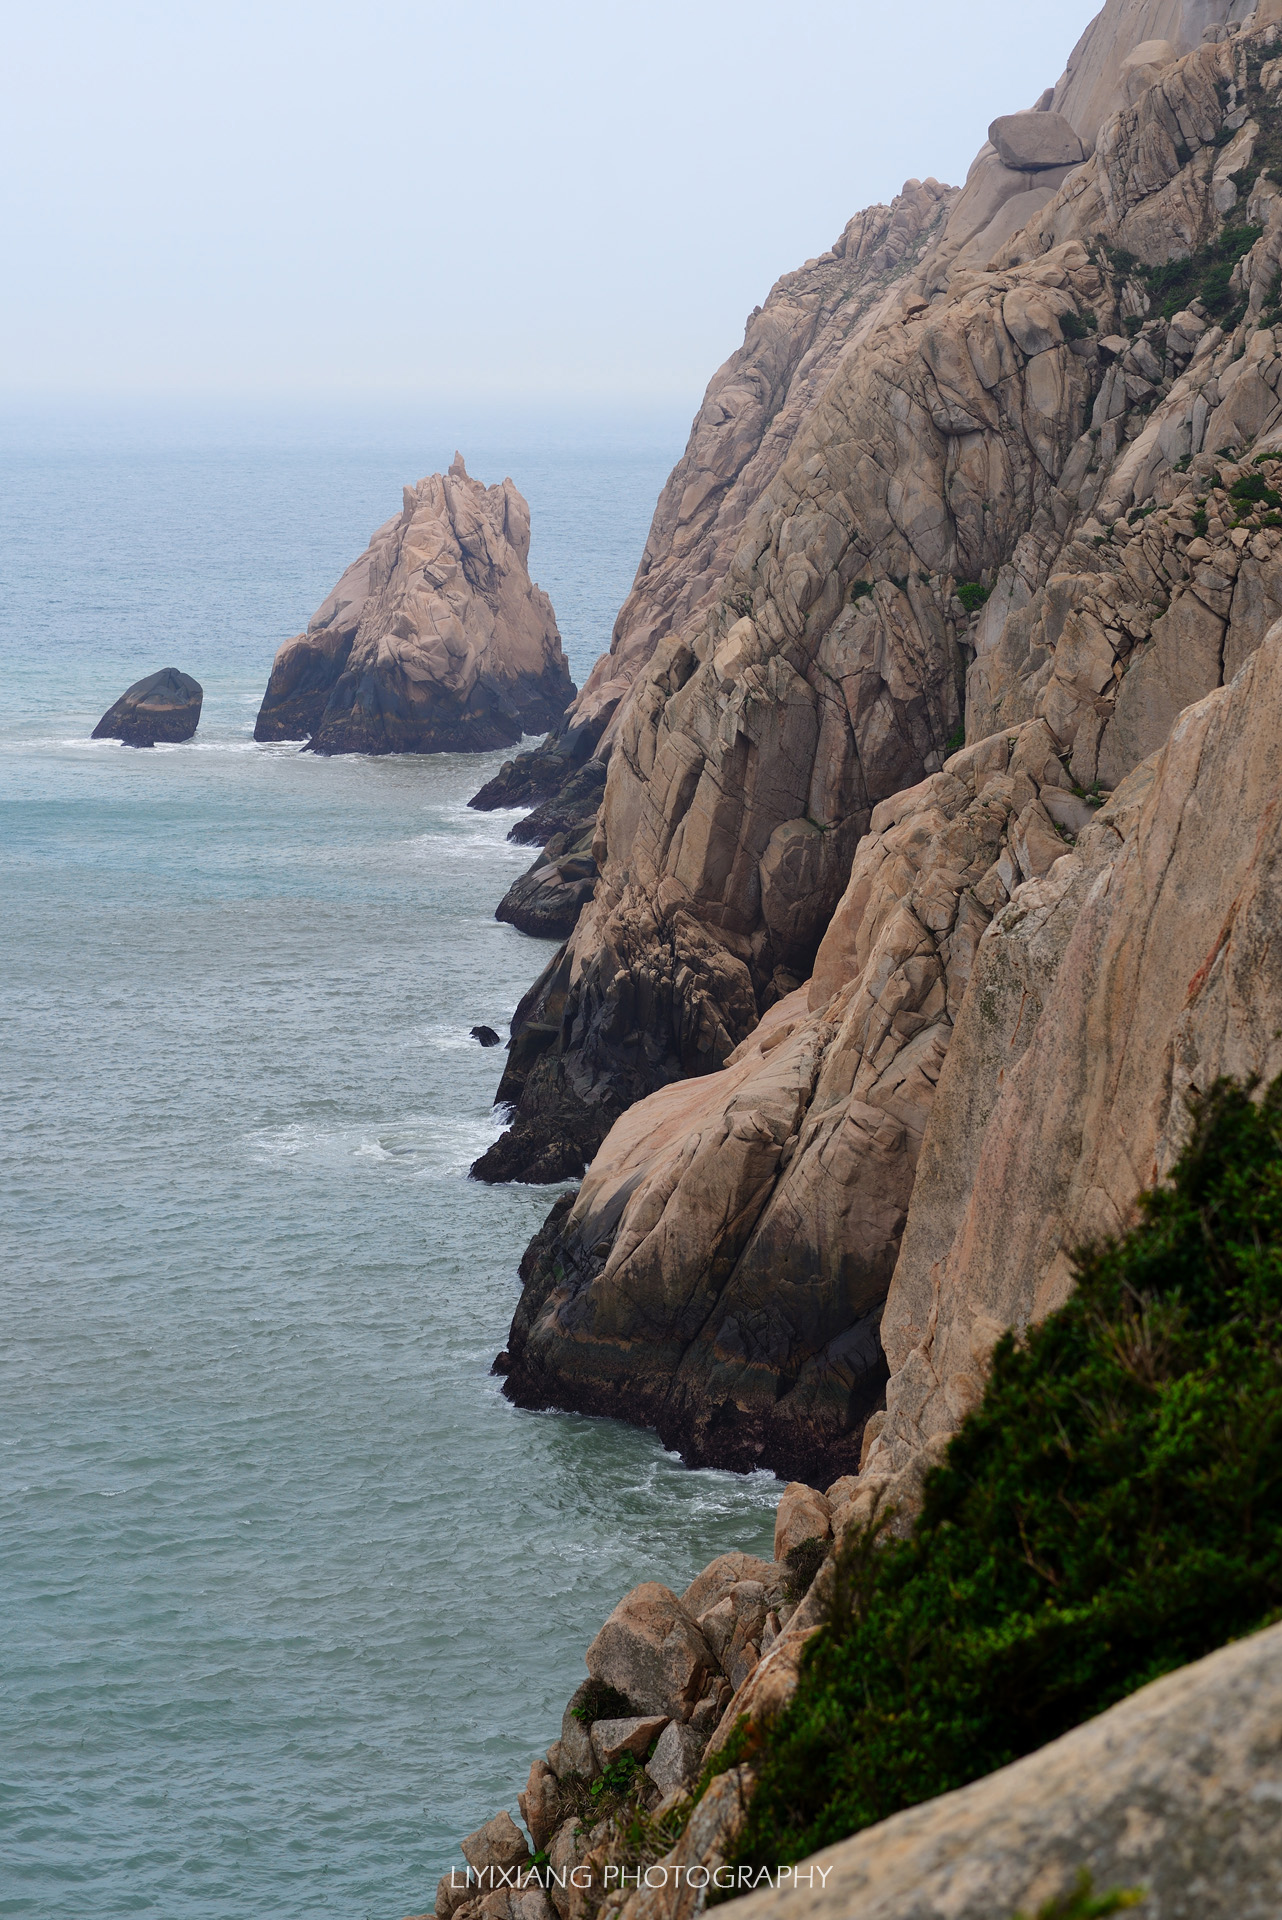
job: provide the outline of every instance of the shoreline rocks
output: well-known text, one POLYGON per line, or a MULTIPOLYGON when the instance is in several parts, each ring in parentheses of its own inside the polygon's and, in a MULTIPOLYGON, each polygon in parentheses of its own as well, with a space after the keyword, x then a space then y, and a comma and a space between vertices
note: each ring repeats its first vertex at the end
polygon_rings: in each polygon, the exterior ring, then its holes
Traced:
POLYGON ((137 681, 107 710, 94 728, 91 739, 117 738, 127 745, 144 749, 159 744, 183 743, 197 732, 203 701, 203 689, 195 679, 170 666, 137 681))
POLYGON ((515 744, 526 732, 544 732, 558 723, 574 693, 550 601, 528 578, 529 508, 510 479, 488 489, 468 476, 460 454, 449 470, 405 489, 403 511, 375 533, 365 554, 348 568, 305 630, 279 648, 254 730, 258 741, 306 739, 311 750, 324 753, 484 752, 515 744))

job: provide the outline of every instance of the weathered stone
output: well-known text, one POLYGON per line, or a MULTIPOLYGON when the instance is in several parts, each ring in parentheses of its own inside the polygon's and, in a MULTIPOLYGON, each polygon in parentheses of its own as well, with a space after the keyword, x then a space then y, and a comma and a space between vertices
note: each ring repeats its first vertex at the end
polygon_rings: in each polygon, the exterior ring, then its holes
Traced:
POLYGON ((819 951, 810 985, 775 1003, 721 1072, 669 1087, 633 1107, 613 1128, 574 1201, 561 1201, 521 1267, 525 1288, 509 1337, 505 1392, 521 1405, 566 1405, 641 1419, 696 1462, 747 1468, 763 1460, 793 1477, 816 1481, 859 1465, 864 1421, 878 1404, 885 1373, 876 1329, 910 1196, 917 1153, 952 1027, 987 918, 1028 871, 1044 871, 1069 848, 1038 796, 1072 796, 1050 727, 1038 720, 955 755, 944 771, 878 807, 819 951))
POLYGON ((478 1873, 508 1869, 523 1865, 531 1858, 528 1844, 508 1812, 503 1810, 461 1842, 461 1849, 468 1864, 478 1873))
POLYGON ((91 737, 118 739, 128 746, 146 748, 161 743, 180 743, 192 737, 198 728, 204 693, 198 681, 172 667, 149 675, 130 686, 98 722, 91 737))
POLYGON ((673 1592, 658 1583, 646 1582, 632 1591, 618 1604, 589 1647, 586 1658, 590 1676, 621 1691, 647 1714, 663 1715, 683 1721, 688 1718, 717 1662, 693 1621, 673 1592))
POLYGON ((471 1027, 470 1034, 483 1047, 488 1048, 501 1044, 500 1037, 494 1029, 484 1025, 480 1025, 471 1027))
POLYGON ((488 489, 468 477, 460 454, 446 475, 433 475, 406 491, 403 511, 377 531, 364 555, 347 570, 304 632, 278 650, 254 732, 258 740, 307 738, 315 751, 381 753, 493 750, 558 721, 574 692, 549 600, 528 578, 529 509, 510 479, 488 489))
POLYGON ((1282 1911, 1282 1850, 1277 1846, 1278 1804, 1282 1797, 1282 1627, 1275 1626, 1165 1677, 1044 1748, 978 1782, 904 1812, 812 1857, 808 1886, 753 1894, 738 1906, 744 1920, 838 1920, 857 1912, 861 1920, 982 1920, 1035 1910, 1068 1896, 1085 1868, 1099 1894, 1118 1888, 1143 1888, 1145 1911, 1166 1920, 1238 1920, 1282 1911))
POLYGON ((1070 1248, 1129 1225, 1137 1194, 1169 1169, 1185 1136, 1184 1091, 1225 1075, 1274 1077, 1282 1067, 1282 971, 1270 930, 1282 909, 1276 881, 1282 862, 1277 811, 1278 712, 1282 712, 1282 625, 1277 625, 1232 683, 1184 711, 1156 761, 1139 768, 1048 880, 1023 888, 980 946, 974 991, 964 1007, 937 1103, 882 1328, 890 1369, 886 1420, 865 1462, 868 1473, 903 1464, 927 1438, 952 1431, 981 1394, 989 1352, 1002 1330, 1040 1320, 1071 1288, 1070 1248))
POLYGON ((627 1753, 642 1761, 652 1743, 670 1722, 665 1714, 624 1719, 600 1720, 593 1723, 590 1736, 594 1753, 603 1769, 627 1753))
POLYGON ((1085 157, 1081 141, 1070 123, 1060 113, 1031 111, 1000 116, 990 126, 988 136, 1004 166, 1018 172, 1079 165, 1085 157))
POLYGON ((784 1563, 791 1550, 809 1539, 827 1540, 831 1535, 831 1508, 827 1497, 814 1488, 802 1483, 792 1483, 785 1488, 777 1510, 774 1540, 774 1555, 777 1562, 784 1563))
POLYGON ((646 1772, 659 1791, 665 1795, 687 1788, 697 1778, 706 1741, 691 1727, 671 1720, 661 1735, 654 1753, 646 1767, 646 1772))
POLYGON ((681 1596, 681 1602, 691 1617, 696 1619, 740 1582, 759 1582, 773 1601, 781 1590, 784 1572, 778 1565, 738 1551, 718 1556, 699 1574, 681 1596))
POLYGON ((537 1759, 532 1763, 524 1792, 518 1795, 519 1809, 531 1836, 536 1851, 544 1850, 564 1815, 557 1773, 548 1761, 537 1759))

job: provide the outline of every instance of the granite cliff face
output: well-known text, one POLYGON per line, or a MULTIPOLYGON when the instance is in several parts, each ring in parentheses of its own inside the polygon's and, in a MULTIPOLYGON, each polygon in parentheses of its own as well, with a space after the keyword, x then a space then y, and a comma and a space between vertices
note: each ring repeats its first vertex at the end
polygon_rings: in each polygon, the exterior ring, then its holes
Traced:
MULTIPOLYGON (((1197 787, 1199 818, 1224 817, 1215 840, 1189 835, 1189 874, 1205 859, 1206 922, 1189 911, 1183 931, 1211 953, 1232 901, 1215 890, 1261 853, 1271 800, 1263 771, 1247 795, 1173 771, 1182 713, 1223 686, 1219 783, 1277 751, 1271 653, 1250 664, 1282 606, 1282 370, 1277 323, 1282 249, 1282 34, 1218 17, 1186 54, 1172 9, 1109 6, 1044 111, 1004 117, 931 245, 841 353, 743 528, 723 581, 681 628, 660 640, 613 718, 605 793, 591 846, 601 877, 571 936, 519 1010, 502 1089, 516 1121, 477 1171, 550 1179, 594 1165, 533 1246, 504 1365, 512 1398, 646 1419, 694 1459, 742 1467, 758 1461, 818 1480, 857 1467, 896 1468, 957 1418, 999 1328, 1057 1298, 1050 1246, 1124 1217, 1153 1155, 1117 1152, 1112 1122, 1064 1104, 1133 1018, 1125 996, 1082 1011, 1053 1065, 1041 1021, 1082 979, 1056 986, 1065 942, 1104 937, 1072 930, 1139 835, 1161 837, 1197 787), (1041 1202, 1033 1165, 1052 1115, 1064 1129, 1054 1153, 1076 1168, 1097 1125, 1110 1207, 1041 1202), (1004 1245, 1023 1217, 1028 1247, 1012 1265, 1004 1245), (999 1005, 1010 1037, 983 1053, 999 1005), (863 1432, 889 1369, 888 1411, 863 1432), (1015 201, 1026 219, 1006 233, 996 215, 1015 201), (1022 1110, 1007 1082, 1024 1049, 1022 1110), (1112 15, 1114 60, 1095 58, 1112 15), (1070 135, 1094 153, 1069 167, 1070 135)), ((1174 1038, 1154 1036, 1127 1097, 1178 1130, 1174 1038)), ((1240 998, 1194 1077, 1246 1059, 1240 998)), ((1115 939, 1149 951, 1130 917, 1149 911, 1133 886, 1115 939)), ((1266 978, 1260 1032, 1279 1006, 1266 978)), ((1126 992, 1151 997, 1137 961, 1126 992)), ((1182 1007, 1174 977, 1156 999, 1182 1007)))
POLYGON ((348 568, 303 632, 279 648, 254 732, 259 741, 306 739, 314 751, 376 753, 494 750, 557 724, 574 693, 549 600, 528 578, 529 507, 510 480, 488 489, 468 476, 460 454, 449 470, 406 488, 402 512, 376 531, 366 552, 348 568))

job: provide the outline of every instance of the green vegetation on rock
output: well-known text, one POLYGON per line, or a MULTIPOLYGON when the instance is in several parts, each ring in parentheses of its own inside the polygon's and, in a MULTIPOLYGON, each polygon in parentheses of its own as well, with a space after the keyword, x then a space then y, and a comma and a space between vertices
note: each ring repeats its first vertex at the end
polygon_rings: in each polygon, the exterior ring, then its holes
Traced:
POLYGON ((909 1541, 886 1537, 886 1515, 846 1543, 835 1564, 829 1622, 809 1651, 795 1698, 763 1745, 758 1786, 737 1855, 742 1862, 790 1862, 910 1806, 970 1782, 1030 1752, 1161 1675, 1265 1624, 1282 1610, 1282 1079, 1261 1098, 1224 1081, 1190 1103, 1193 1131, 1169 1184, 1141 1197, 1139 1224, 1120 1240, 1079 1251, 1076 1294, 1021 1344, 1009 1334, 998 1345, 986 1394, 927 1483, 923 1514, 909 1541))

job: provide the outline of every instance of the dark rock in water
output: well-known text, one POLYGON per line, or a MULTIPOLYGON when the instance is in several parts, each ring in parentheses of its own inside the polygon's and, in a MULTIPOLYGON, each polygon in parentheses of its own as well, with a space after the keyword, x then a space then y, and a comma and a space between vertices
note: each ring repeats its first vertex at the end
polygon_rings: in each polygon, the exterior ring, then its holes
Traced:
POLYGON ((593 895, 598 871, 591 851, 594 823, 575 839, 569 834, 555 835, 529 869, 513 883, 496 909, 494 918, 513 925, 531 936, 563 940, 572 932, 582 910, 593 895))
POLYGON ((500 1035, 493 1029, 486 1025, 475 1025, 470 1030, 471 1036, 483 1047, 488 1048, 501 1044, 500 1035))
POLYGON ((558 792, 550 796, 509 830, 508 839, 517 844, 544 845, 556 834, 579 833, 595 821, 605 789, 607 768, 602 760, 589 760, 583 767, 572 773, 558 792))
POLYGON ((474 809, 486 811, 526 806, 558 795, 566 783, 591 757, 603 729, 604 721, 590 721, 550 735, 535 749, 521 753, 503 765, 497 775, 484 785, 468 803, 474 809))
POLYGON ((556 1063, 562 1035, 557 1013, 566 1001, 563 980, 567 949, 562 946, 516 1010, 505 1068, 496 1095, 496 1104, 521 1107, 520 1118, 470 1167, 471 1177, 491 1183, 549 1184, 580 1176, 628 1100, 608 1083, 587 1103, 545 1068, 556 1063))
POLYGON ((118 739, 134 747, 150 747, 158 743, 177 743, 190 739, 197 730, 203 702, 203 689, 195 679, 173 668, 165 668, 133 684, 102 717, 90 737, 118 739))

